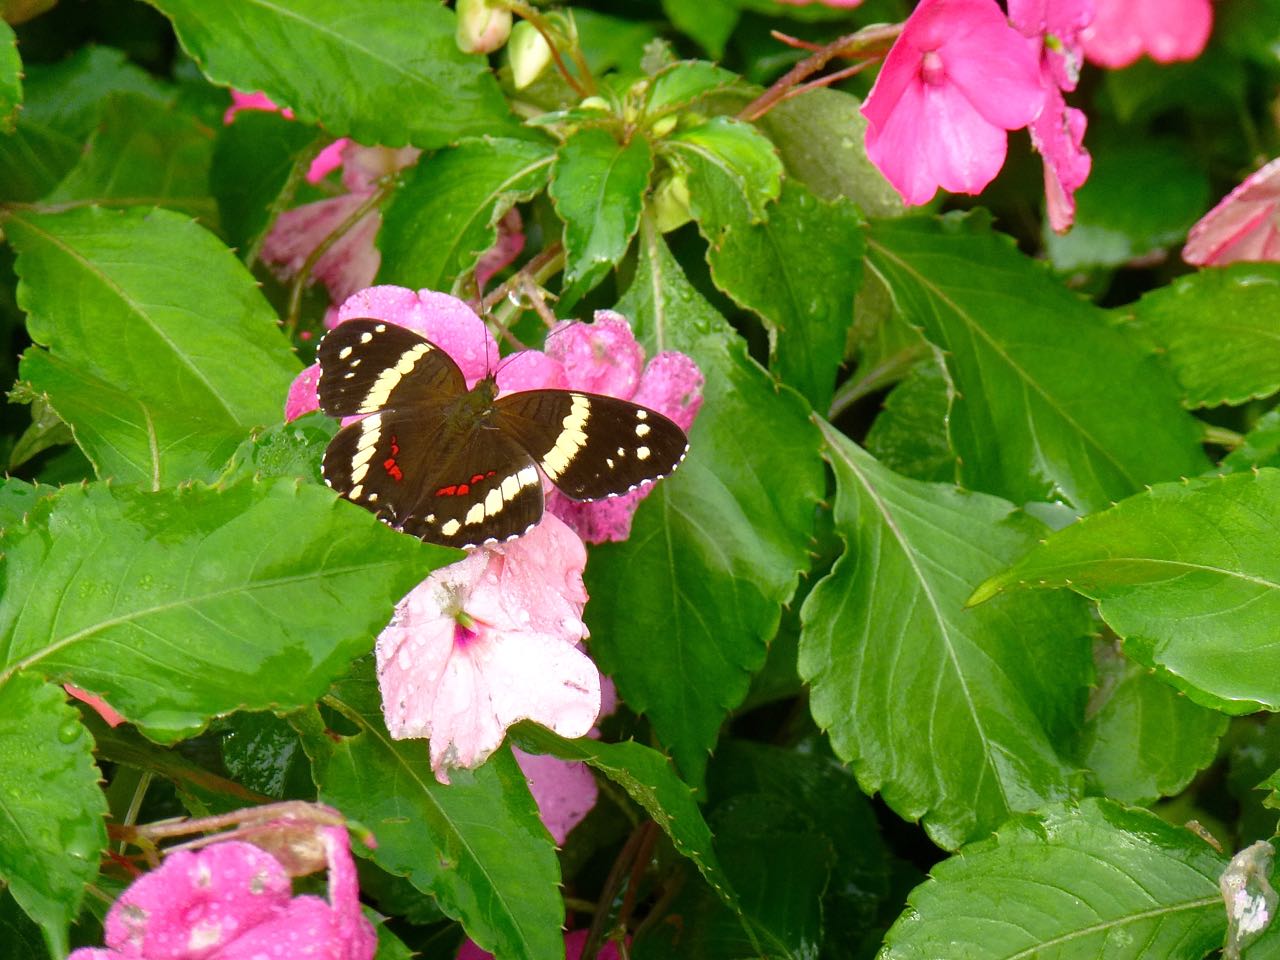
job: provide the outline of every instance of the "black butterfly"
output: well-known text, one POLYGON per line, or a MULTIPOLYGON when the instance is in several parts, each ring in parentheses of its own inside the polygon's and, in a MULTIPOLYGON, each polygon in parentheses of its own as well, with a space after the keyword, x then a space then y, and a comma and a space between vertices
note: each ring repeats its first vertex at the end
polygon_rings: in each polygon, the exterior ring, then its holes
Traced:
POLYGON ((368 414, 340 430, 329 444, 323 462, 324 480, 342 496, 372 511, 391 526, 429 542, 460 547, 510 539, 528 531, 543 515, 543 490, 538 468, 569 498, 592 500, 625 493, 669 474, 684 458, 688 444, 684 431, 658 412, 613 397, 559 389, 530 390, 499 397, 493 373, 467 391, 462 371, 444 350, 409 329, 375 319, 356 319, 341 324, 326 336, 317 351, 321 370, 318 388, 320 409, 334 418, 368 414))

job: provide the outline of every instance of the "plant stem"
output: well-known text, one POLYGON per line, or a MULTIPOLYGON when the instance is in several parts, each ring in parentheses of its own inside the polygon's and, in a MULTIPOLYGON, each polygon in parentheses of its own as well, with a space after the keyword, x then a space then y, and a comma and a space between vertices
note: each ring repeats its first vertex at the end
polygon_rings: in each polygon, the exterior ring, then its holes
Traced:
POLYGON ((902 24, 870 26, 854 33, 843 36, 820 48, 796 65, 772 85, 759 97, 738 113, 739 120, 756 121, 789 95, 792 88, 804 82, 834 59, 844 57, 872 58, 886 51, 901 32, 902 24))
POLYGON ((658 827, 650 820, 646 820, 633 830, 613 864, 602 888, 589 931, 581 952, 581 960, 595 960, 598 951, 603 942, 605 930, 610 922, 611 912, 610 907, 628 877, 634 882, 638 872, 643 872, 656 837, 654 833, 658 827))

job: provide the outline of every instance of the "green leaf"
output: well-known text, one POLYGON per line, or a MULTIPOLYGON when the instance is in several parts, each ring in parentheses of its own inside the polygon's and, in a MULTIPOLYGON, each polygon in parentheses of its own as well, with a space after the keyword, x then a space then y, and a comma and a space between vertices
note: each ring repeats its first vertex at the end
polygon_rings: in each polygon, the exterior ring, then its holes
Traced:
POLYGON ((339 428, 336 421, 317 412, 290 422, 276 425, 254 434, 243 442, 232 456, 218 482, 222 487, 250 477, 261 478, 288 477, 323 482, 320 466, 325 450, 339 428))
POLYGON ((599 78, 607 71, 616 69, 623 74, 638 74, 644 49, 657 35, 657 24, 653 21, 638 21, 611 16, 581 7, 575 7, 572 12, 580 46, 591 72, 599 78))
POLYGON ((588 738, 568 740, 536 724, 525 722, 512 732, 514 742, 528 752, 552 755, 564 760, 585 762, 622 787, 668 835, 677 851, 691 860, 724 902, 731 907, 736 907, 736 897, 717 859, 710 831, 688 785, 677 776, 665 755, 635 742, 607 743, 588 738))
POLYGON ((801 181, 818 197, 830 201, 843 197, 852 201, 869 217, 889 217, 901 215, 905 208, 901 198, 875 166, 868 160, 863 146, 867 122, 860 112, 861 100, 851 94, 828 88, 817 88, 787 99, 773 107, 759 122, 760 128, 773 140, 789 173, 801 181))
POLYGON ((865 448, 882 464, 895 472, 917 480, 953 482, 959 465, 947 435, 947 421, 955 393, 942 357, 930 357, 917 363, 905 379, 895 386, 883 402, 883 409, 873 422, 865 440, 865 448))
POLYGON ((87 46, 56 64, 26 63, 25 100, 14 134, 0 137, 0 194, 5 200, 34 201, 52 189, 79 159, 83 144, 95 127, 104 97, 115 91, 132 91, 165 101, 170 95, 166 87, 140 67, 128 62, 123 52, 109 47, 87 46))
POLYGON ((864 220, 853 205, 842 199, 831 205, 812 197, 800 184, 788 180, 765 222, 750 224, 738 220, 727 223, 718 245, 713 242, 707 254, 715 284, 742 306, 759 314, 771 334, 771 367, 782 381, 798 390, 818 411, 828 410, 854 312, 854 299, 862 280, 864 220))
POLYGON ((1090 143, 1093 165, 1087 182, 1076 193, 1076 213, 1074 227, 1062 237, 1052 232, 1046 221, 1043 239, 1052 266, 1063 272, 1085 268, 1118 266, 1183 241, 1188 230, 1209 206, 1209 183, 1202 169, 1182 145, 1146 138, 1130 137, 1122 142, 1090 143))
POLYGON ((1043 267, 1017 253, 1009 239, 996 236, 977 217, 934 222, 920 219, 878 222, 871 233, 869 268, 880 275, 909 321, 923 326, 927 338, 947 352, 947 363, 958 395, 950 414, 950 439, 960 461, 963 485, 1020 503, 1059 498, 1083 511, 1098 509, 1141 488, 1144 483, 1197 474, 1207 468, 1196 421, 1179 409, 1176 388, 1164 370, 1108 324, 1103 314, 1054 281, 1043 267))
POLYGON ((11 477, 6 477, 0 483, 0 529, 21 524, 26 516, 39 500, 57 493, 58 488, 41 484, 33 484, 11 477))
POLYGON ((440 152, 411 170, 383 213, 383 226, 379 236, 382 258, 379 282, 444 291, 459 289, 459 280, 474 268, 478 258, 497 241, 497 223, 517 201, 529 200, 545 187, 555 155, 550 146, 537 141, 486 138, 467 142, 440 152))
POLYGON ((1280 467, 1280 409, 1273 409, 1260 417, 1244 437, 1243 442, 1224 459, 1221 466, 1225 471, 1240 471, 1263 466, 1280 467))
POLYGON ((98 785, 100 775, 92 757, 93 741, 80 723, 78 711, 67 704, 65 692, 30 672, 8 673, 0 684, 0 756, 3 760, 5 786, 0 793, 0 873, 18 903, 41 927, 50 951, 60 958, 67 953, 67 928, 78 912, 85 886, 97 875, 99 853, 106 847, 106 800, 98 785))
POLYGON ((216 238, 183 216, 160 210, 113 211, 88 207, 50 216, 15 211, 5 222, 6 234, 17 249, 18 303, 28 314, 28 330, 39 346, 26 353, 19 371, 67 423, 101 476, 147 484, 154 489, 195 477, 210 479, 252 427, 278 421, 291 377, 299 367, 254 279, 216 238))
POLYGON ((919 819, 937 845, 949 850, 987 833, 1011 815, 1069 796, 1071 771, 1054 748, 1077 727, 1092 669, 1087 620, 1082 603, 1054 602, 966 612, 963 605, 973 586, 1035 543, 1043 527, 997 498, 897 477, 830 426, 823 427, 837 486, 836 529, 848 546, 830 574, 816 585, 802 607, 799 673, 811 686, 810 709, 817 724, 828 732, 836 754, 851 764, 865 792, 881 791, 887 804, 906 819, 919 819))
POLYGON ((335 136, 350 136, 361 143, 400 147, 407 143, 429 150, 465 137, 508 131, 515 125, 484 56, 463 54, 455 43, 455 14, 440 4, 400 0, 247 0, 212 4, 199 0, 151 0, 174 24, 180 42, 212 81, 242 90, 262 90, 279 106, 292 108, 303 123, 318 124, 335 136))
POLYGON ((565 224, 563 241, 566 251, 566 283, 580 283, 587 288, 595 285, 625 254, 637 230, 653 162, 650 144, 644 137, 637 135, 627 144, 619 144, 609 131, 595 128, 579 130, 562 145, 555 161, 549 191, 557 212, 565 224))
POLYGON ((907 910, 889 932, 881 960, 935 960, 939 957, 978 956, 985 958, 1053 957, 1065 960, 1135 960, 1158 957, 1164 960, 1198 960, 1221 944, 1227 926, 1217 880, 1227 861, 1195 833, 1169 824, 1145 810, 1127 809, 1107 800, 1088 800, 1076 806, 1059 806, 1011 821, 990 838, 933 867, 931 879, 911 893, 907 910))
POLYGON ((706 61, 686 60, 670 64, 650 79, 645 101, 644 113, 648 122, 684 110, 706 97, 726 91, 744 83, 741 76, 706 61))
POLYGON ((730 117, 718 116, 698 126, 681 131, 659 143, 661 152, 688 180, 691 209, 709 243, 714 247, 720 245, 722 232, 731 224, 744 226, 765 220, 770 214, 768 205, 780 195, 782 165, 770 141, 751 125, 730 117))
POLYGON ((712 56, 718 58, 723 56, 726 42, 733 31, 739 19, 739 12, 731 0, 662 0, 663 11, 677 29, 697 42, 712 56))
POLYGON ((246 788, 274 799, 294 798, 300 795, 300 787, 312 787, 310 766, 297 733, 286 720, 267 712, 253 713, 241 712, 229 717, 219 741, 221 756, 229 775, 246 788))
MULTIPOLYGON (((857 944, 866 939, 889 892, 888 875, 888 854, 880 835, 875 812, 848 769, 828 757, 741 740, 729 740, 718 749, 708 774, 708 792, 717 812, 725 800, 742 795, 763 795, 777 804, 779 827, 824 839, 834 858, 830 868, 831 878, 822 901, 824 956, 854 956, 857 944)), ((716 817, 717 837, 724 849, 723 824, 716 817)))
POLYGON ((1200 704, 1236 715, 1263 709, 1280 710, 1280 651, 1274 642, 1274 625, 1280 612, 1280 555, 1274 550, 1280 528, 1280 470, 1266 468, 1257 472, 1159 485, 1053 534, 1046 542, 977 588, 970 603, 979 603, 1013 586, 1048 588, 1066 587, 1098 601, 1103 620, 1125 641, 1125 652, 1139 661, 1154 668, 1200 704))
POLYGON ((511 960, 562 960, 564 907, 558 891, 560 876, 554 845, 541 822, 524 776, 508 749, 502 748, 477 770, 451 770, 451 785, 438 784, 431 770, 425 740, 392 741, 383 724, 378 690, 370 669, 361 678, 338 683, 328 700, 359 728, 353 736, 332 737, 323 730, 305 736, 321 798, 370 828, 379 842, 370 855, 374 862, 394 875, 407 877, 417 888, 435 897, 446 914, 461 921, 469 936, 482 948, 511 960))
POLYGON ((1199 706, 1108 645, 1096 659, 1099 667, 1097 689, 1093 692, 1078 756, 1100 792, 1115 800, 1145 806, 1160 797, 1179 794, 1199 771, 1215 760, 1219 740, 1227 729, 1228 717, 1199 706))
POLYGON ((98 128, 90 138, 79 161, 44 199, 48 204, 101 202, 111 205, 161 206, 198 217, 210 225, 216 220, 216 209, 209 195, 209 170, 212 152, 213 133, 196 118, 171 106, 138 93, 120 93, 109 97, 103 105, 98 128))
POLYGON ((17 38, 11 26, 0 20, 0 134, 12 133, 15 129, 18 115, 22 101, 22 62, 17 47, 17 38))
POLYGON ((14 899, 11 890, 0 891, 0 956, 7 960, 35 960, 49 956, 40 929, 23 911, 14 899))
POLYGON ((1236 405, 1280 391, 1280 347, 1274 331, 1274 318, 1280 309, 1280 265, 1262 263, 1244 263, 1201 271, 1181 278, 1144 296, 1139 302, 1124 311, 1127 321, 1161 348, 1183 389, 1183 405, 1190 407, 1210 407, 1225 404, 1236 405))
POLYGON ((13 470, 48 449, 74 443, 74 438, 70 428, 39 396, 33 396, 30 405, 31 423, 14 444, 9 457, 9 470, 13 470))
POLYGON ((799 397, 777 385, 748 355, 745 344, 693 289, 659 236, 646 224, 635 281, 618 306, 652 348, 681 350, 695 358, 706 378, 703 408, 691 430, 689 455, 679 470, 655 489, 638 510, 628 541, 596 547, 585 575, 592 601, 586 609, 593 654, 632 708, 647 713, 661 742, 669 749, 687 780, 698 781, 725 714, 745 698, 751 674, 764 662, 766 644, 778 629, 782 606, 793 597, 799 576, 808 566, 807 542, 813 527, 813 505, 824 487, 816 432, 799 397), (672 677, 697 678, 696 682, 672 683, 672 677))
POLYGON ((35 670, 99 694, 155 739, 170 740, 199 731, 211 717, 238 709, 286 708, 312 702, 354 657, 368 650, 373 633, 389 621, 394 604, 433 567, 454 554, 389 531, 365 511, 338 500, 325 488, 279 480, 218 489, 191 486, 155 493, 103 485, 64 488, 58 496, 38 502, 25 525, 7 528, 0 540, 5 556, 3 596, 26 600, 0 607, 1 682, 20 669, 35 670))
POLYGON ((221 227, 230 244, 242 251, 253 251, 269 228, 273 208, 294 176, 299 157, 317 139, 315 130, 274 112, 250 110, 238 112, 232 124, 221 127, 215 140, 210 173, 210 186, 216 201, 221 227))

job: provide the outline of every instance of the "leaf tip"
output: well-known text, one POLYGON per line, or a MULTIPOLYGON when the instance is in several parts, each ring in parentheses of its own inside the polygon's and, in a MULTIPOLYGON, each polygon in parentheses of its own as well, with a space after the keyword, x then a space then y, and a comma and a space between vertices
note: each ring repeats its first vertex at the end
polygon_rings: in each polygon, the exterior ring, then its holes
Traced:
POLYGON ((1004 584, 999 577, 992 577, 985 581, 976 588, 964 604, 964 609, 970 609, 987 601, 1003 590, 1004 584))

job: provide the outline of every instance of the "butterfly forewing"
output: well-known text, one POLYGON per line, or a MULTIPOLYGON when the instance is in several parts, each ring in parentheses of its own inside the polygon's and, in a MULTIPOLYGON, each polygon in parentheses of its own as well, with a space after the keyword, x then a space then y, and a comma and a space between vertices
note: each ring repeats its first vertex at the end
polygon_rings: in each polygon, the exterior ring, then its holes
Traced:
POLYGON ((411 330, 378 320, 354 319, 341 324, 324 337, 317 354, 321 370, 318 391, 320 410, 333 417, 352 416, 388 408, 408 408, 440 403, 465 392, 465 381, 459 368, 443 350, 411 330))
POLYGON ((563 390, 534 390, 504 396, 495 402, 495 421, 499 428, 519 442, 560 490, 572 499, 591 500, 621 494, 669 474, 682 460, 687 450, 687 439, 682 429, 658 412, 613 397, 563 390))

